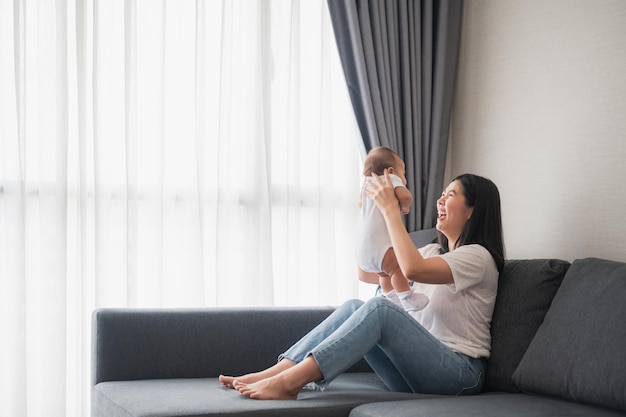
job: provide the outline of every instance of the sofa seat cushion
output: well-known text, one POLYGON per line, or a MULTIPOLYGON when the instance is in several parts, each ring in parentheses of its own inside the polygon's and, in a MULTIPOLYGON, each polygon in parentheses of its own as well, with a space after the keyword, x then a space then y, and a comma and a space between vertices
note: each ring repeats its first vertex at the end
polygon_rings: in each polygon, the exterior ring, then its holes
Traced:
POLYGON ((323 392, 306 389, 300 393, 297 401, 279 400, 267 401, 250 399, 231 389, 223 387, 216 378, 207 378, 171 379, 101 382, 94 387, 92 398, 92 417, 165 417, 184 416, 188 417, 215 416, 348 416, 351 409, 360 404, 375 401, 390 401, 433 397, 424 395, 389 392, 374 373, 366 373, 349 373, 341 375, 323 392))
POLYGON ((350 413, 349 417, 496 417, 544 417, 548 416, 561 417, 624 417, 623 413, 609 409, 575 403, 559 399, 523 394, 501 393, 486 393, 475 396, 467 396, 412 400, 390 403, 374 403, 358 406, 350 413))
POLYGON ((513 376, 514 381, 525 391, 540 394, 556 396, 572 400, 626 411, 626 263, 590 258, 573 261, 553 301, 552 305, 513 376))

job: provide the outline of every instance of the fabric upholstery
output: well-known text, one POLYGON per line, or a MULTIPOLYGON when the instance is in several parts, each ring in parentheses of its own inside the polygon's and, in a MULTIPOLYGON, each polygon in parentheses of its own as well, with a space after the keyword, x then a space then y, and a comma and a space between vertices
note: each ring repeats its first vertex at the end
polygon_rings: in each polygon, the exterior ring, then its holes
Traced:
POLYGON ((491 326, 492 344, 491 356, 487 363, 484 391, 498 391, 517 392, 521 390, 513 383, 512 376, 523 355, 543 320, 570 264, 565 261, 550 259, 535 259, 533 260, 513 260, 507 261, 499 279, 498 290, 493 318, 491 326))
POLYGON ((223 387, 216 378, 159 379, 134 381, 104 382, 97 385, 93 392, 94 411, 91 417, 147 417, 158 416, 163 417, 184 416, 188 417, 213 416, 277 416, 286 416, 291 417, 306 416, 345 417, 357 405, 373 401, 390 401, 428 397, 415 394, 397 393, 389 392, 375 374, 369 372, 342 374, 323 392, 305 389, 300 393, 297 401, 289 401, 275 400, 271 401, 253 400, 245 397, 235 390, 223 387))
POLYGON ((412 240, 416 247, 420 248, 429 244, 437 241, 437 230, 434 228, 427 229, 419 230, 409 233, 412 240))
POLYGON ((626 411, 626 263, 589 258, 575 261, 570 268, 555 298, 544 322, 538 330, 513 377, 515 382, 525 391, 555 396, 579 402, 594 404, 626 411))
POLYGON ((591 406, 586 406, 557 399, 522 394, 500 393, 491 393, 478 396, 470 396, 412 400, 393 403, 375 403, 358 406, 350 413, 349 417, 461 417, 559 417, 615 417, 624 416, 622 412, 591 406))
POLYGON ((302 390, 297 401, 259 401, 246 398, 235 391, 221 386, 216 377, 221 373, 236 375, 264 368, 276 362, 276 356, 332 312, 334 307, 166 309, 107 309, 94 311, 92 417, 257 416, 383 416, 387 417, 452 416, 585 416, 598 417, 626 415, 624 407, 626 326, 625 306, 626 264, 587 258, 570 264, 557 260, 508 260, 501 276, 492 326, 493 347, 487 370, 485 385, 493 390, 476 396, 460 397, 431 396, 389 392, 363 361, 333 382, 325 392, 302 390), (514 380, 526 393, 501 393, 494 390, 515 389, 514 380))
MULTIPOLYGON (((276 363, 277 356, 325 318, 333 311, 333 307, 312 307, 307 308, 235 308, 177 309, 104 309, 95 311, 93 315, 93 329, 92 376, 94 385, 99 382, 138 379, 190 378, 217 377, 220 373, 239 374, 265 368, 276 363)), ((351 370, 359 371, 372 370, 363 360, 351 370)))

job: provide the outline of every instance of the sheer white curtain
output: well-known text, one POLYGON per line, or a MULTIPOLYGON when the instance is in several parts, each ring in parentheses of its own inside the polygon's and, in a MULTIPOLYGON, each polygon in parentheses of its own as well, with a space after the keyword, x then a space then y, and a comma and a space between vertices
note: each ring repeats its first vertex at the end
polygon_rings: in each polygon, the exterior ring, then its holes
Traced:
POLYGON ((87 416, 89 408, 90 314, 98 307, 176 307, 335 304, 368 291, 357 283, 351 243, 359 184, 358 135, 335 48, 325 1, 45 0, 0 0, 0 338, 0 416, 87 416))

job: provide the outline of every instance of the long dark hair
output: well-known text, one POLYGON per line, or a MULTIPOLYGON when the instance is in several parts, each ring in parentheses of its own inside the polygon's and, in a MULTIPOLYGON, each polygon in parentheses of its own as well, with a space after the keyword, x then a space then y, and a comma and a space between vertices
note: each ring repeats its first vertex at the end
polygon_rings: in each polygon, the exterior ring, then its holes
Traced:
MULTIPOLYGON (((464 196, 469 207, 473 207, 472 215, 466 224, 455 246, 456 247, 469 244, 478 244, 486 248, 492 256, 500 273, 504 266, 505 252, 504 248, 500 197, 498 189, 492 181, 486 178, 471 174, 462 174, 450 182, 458 181, 462 186, 464 196)), ((443 252, 448 252, 448 241, 444 234, 438 231, 438 238, 443 252)))

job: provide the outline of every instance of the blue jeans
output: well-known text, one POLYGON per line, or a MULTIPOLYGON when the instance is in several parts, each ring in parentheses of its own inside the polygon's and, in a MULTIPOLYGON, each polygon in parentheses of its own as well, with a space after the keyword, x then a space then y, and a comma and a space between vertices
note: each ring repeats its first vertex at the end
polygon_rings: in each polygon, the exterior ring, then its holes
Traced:
POLYGON ((484 361, 456 353, 433 336, 400 307, 383 297, 374 297, 366 302, 351 299, 338 308, 325 320, 279 357, 298 363, 310 355, 314 357, 324 378, 315 384, 323 388, 340 374, 364 357, 390 391, 452 395, 480 393, 484 375, 484 361))

